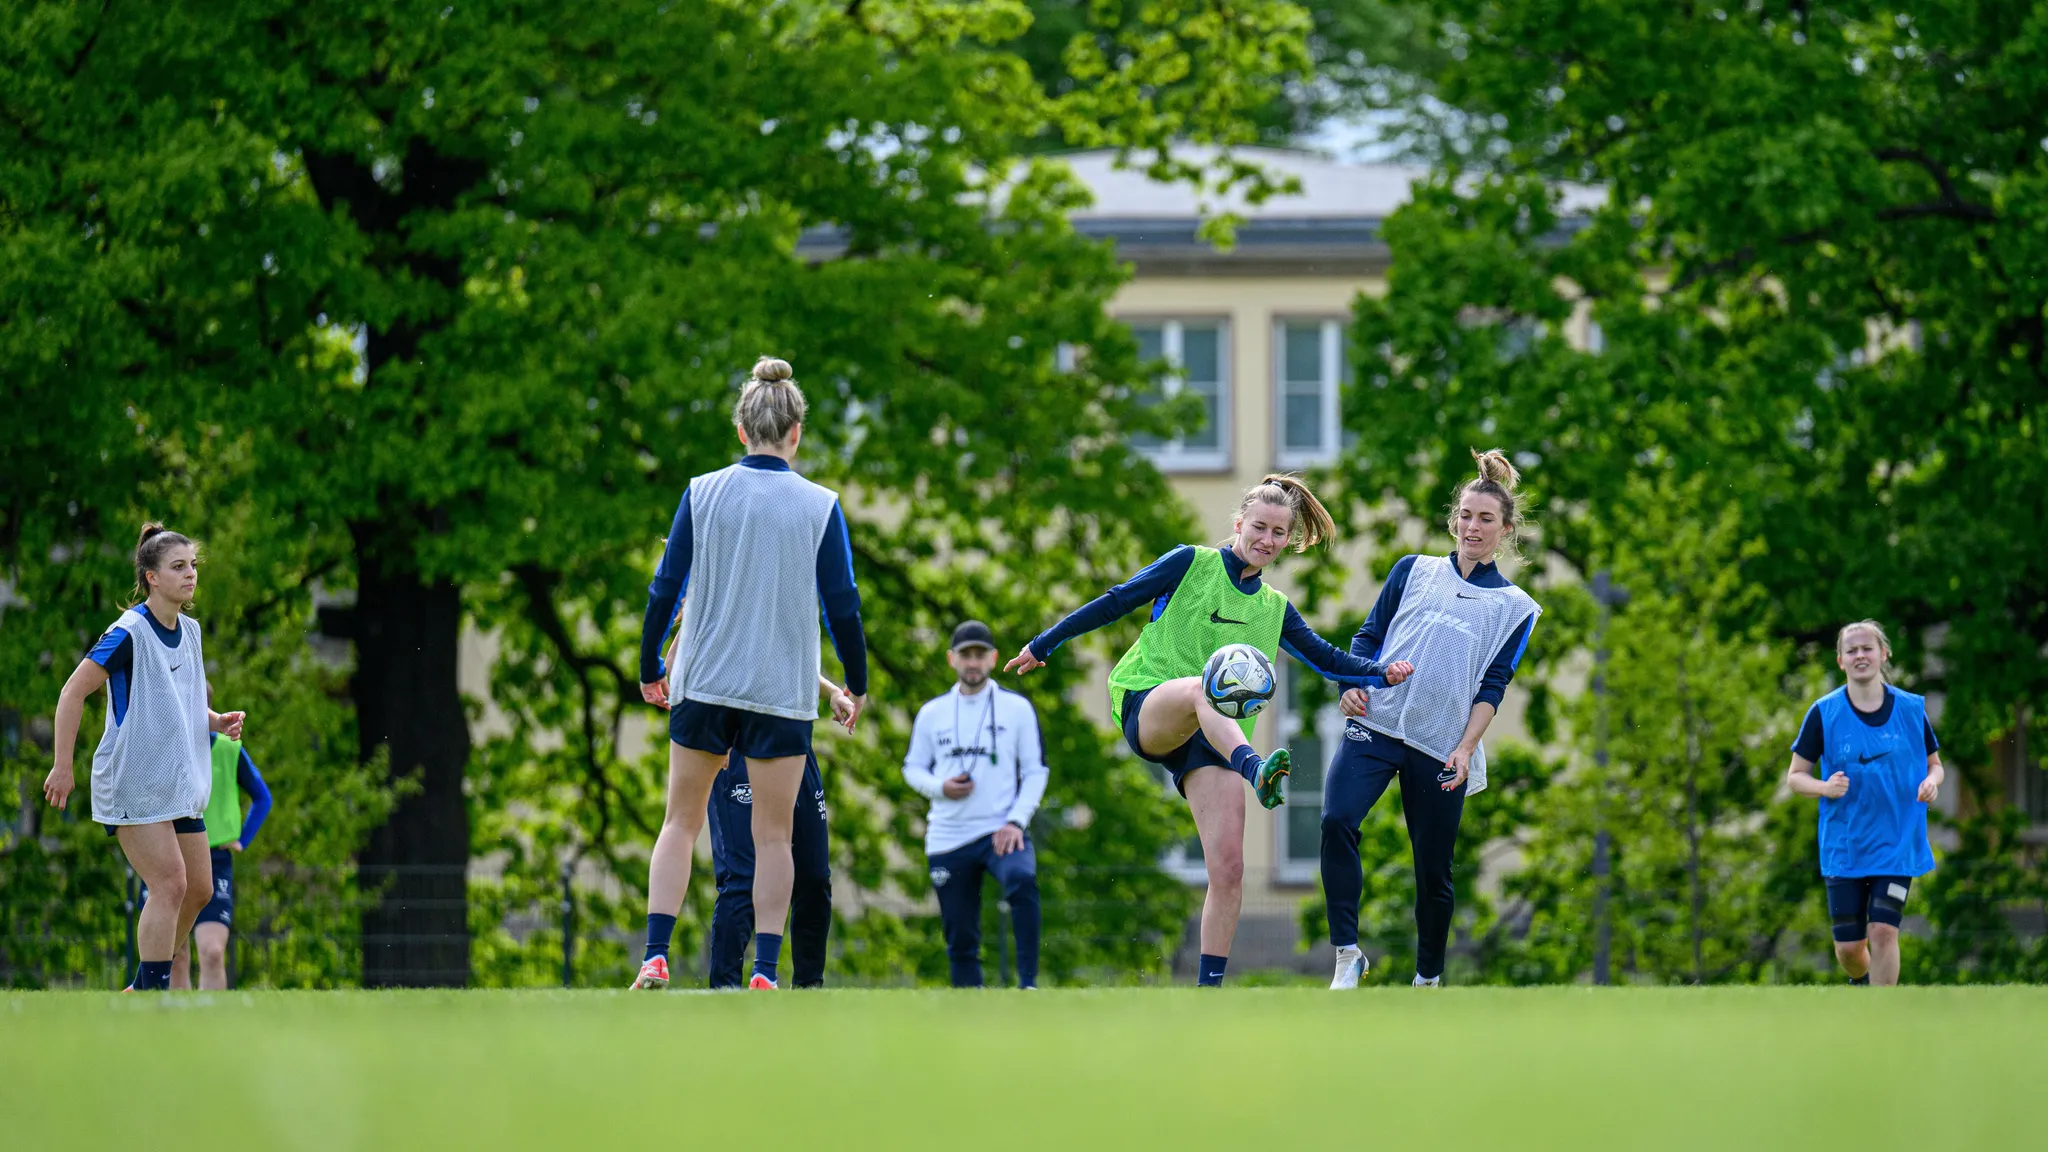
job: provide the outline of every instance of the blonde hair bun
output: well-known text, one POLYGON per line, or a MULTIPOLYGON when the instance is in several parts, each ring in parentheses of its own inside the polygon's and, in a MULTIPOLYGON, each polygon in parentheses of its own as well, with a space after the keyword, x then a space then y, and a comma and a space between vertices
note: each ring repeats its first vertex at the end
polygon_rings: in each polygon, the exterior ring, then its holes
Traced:
POLYGON ((1482 452, 1471 450, 1480 479, 1497 485, 1511 493, 1515 491, 1520 481, 1520 473, 1501 449, 1495 448, 1482 452))
POLYGON ((756 381, 771 383, 790 380, 793 376, 793 369, 787 361, 777 358, 763 355, 758 359, 751 372, 751 378, 756 381))

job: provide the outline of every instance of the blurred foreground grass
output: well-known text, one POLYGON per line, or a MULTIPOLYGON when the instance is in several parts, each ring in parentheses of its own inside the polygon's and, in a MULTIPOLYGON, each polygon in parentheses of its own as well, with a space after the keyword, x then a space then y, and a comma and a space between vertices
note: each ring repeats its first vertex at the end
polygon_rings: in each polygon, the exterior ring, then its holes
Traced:
POLYGON ((510 992, 201 993, 160 996, 65 993, 0 993, 0 1144, 8 1148, 292 1149, 879 1148, 1308 1148, 1351 1147, 1972 1148, 2037 1146, 2048 1065, 2048 988, 1855 989, 1366 989, 1354 994, 1282 989, 997 992, 861 991, 761 994, 510 992))

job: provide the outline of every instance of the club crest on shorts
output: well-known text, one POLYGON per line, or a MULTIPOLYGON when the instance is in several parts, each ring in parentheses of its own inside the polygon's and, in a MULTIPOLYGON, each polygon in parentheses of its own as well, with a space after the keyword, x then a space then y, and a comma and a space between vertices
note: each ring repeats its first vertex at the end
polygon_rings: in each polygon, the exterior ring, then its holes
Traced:
POLYGON ((735 785, 729 794, 730 798, 735 802, 746 805, 751 805, 752 795, 750 782, 735 785))
POLYGON ((930 870, 930 876, 935 887, 942 887, 947 883, 951 876, 950 870, 944 867, 935 867, 930 870))
POLYGON ((1371 742, 1373 738, 1371 730, 1367 728, 1360 722, 1354 719, 1347 722, 1344 737, 1348 741, 1371 742))

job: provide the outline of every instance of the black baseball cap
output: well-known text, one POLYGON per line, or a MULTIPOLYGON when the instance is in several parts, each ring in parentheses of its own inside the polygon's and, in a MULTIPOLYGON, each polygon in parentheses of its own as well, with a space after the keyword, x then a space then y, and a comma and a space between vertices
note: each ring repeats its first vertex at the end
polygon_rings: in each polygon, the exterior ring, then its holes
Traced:
POLYGON ((969 620, 958 625, 952 633, 949 648, 955 651, 971 647, 985 647, 993 650, 997 647, 991 631, 987 625, 977 620, 969 620))

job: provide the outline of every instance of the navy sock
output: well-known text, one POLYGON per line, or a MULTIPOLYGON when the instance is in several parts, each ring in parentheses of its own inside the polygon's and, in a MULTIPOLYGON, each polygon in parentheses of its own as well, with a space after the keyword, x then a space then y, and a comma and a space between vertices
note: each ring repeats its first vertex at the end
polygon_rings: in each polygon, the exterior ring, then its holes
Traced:
POLYGON ((1247 781, 1256 785, 1258 773, 1264 762, 1248 743, 1239 747, 1231 755, 1230 766, 1231 770, 1243 776, 1247 781))
POLYGON ((777 978, 777 965, 783 937, 779 934, 756 933, 756 954, 753 966, 753 974, 763 976, 772 981, 777 978))
POLYGON ((1867 973, 1860 977, 1854 978, 1849 982, 1853 985, 1870 985, 1870 979, 1869 974, 1867 973))
POLYGON ((141 961, 133 985, 138 991, 161 990, 168 990, 170 985, 172 961, 141 961))
POLYGON ((1198 975, 1198 986, 1218 987, 1222 985, 1226 966, 1228 961, 1228 957, 1201 954, 1199 958, 1198 975))
POLYGON ((656 957, 667 958, 677 918, 676 916, 650 913, 647 917, 646 951, 643 957, 643 963, 656 957))

